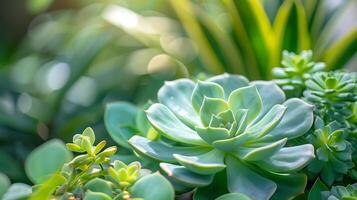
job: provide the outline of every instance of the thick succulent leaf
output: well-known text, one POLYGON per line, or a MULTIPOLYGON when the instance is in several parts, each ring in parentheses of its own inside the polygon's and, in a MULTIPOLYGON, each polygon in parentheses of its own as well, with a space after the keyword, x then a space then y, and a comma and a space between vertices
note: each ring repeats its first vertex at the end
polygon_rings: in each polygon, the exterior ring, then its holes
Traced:
POLYGON ((2 200, 15 200, 28 199, 32 192, 32 187, 26 184, 20 183, 15 183, 11 185, 3 196, 2 195, 2 200))
POLYGON ((180 79, 178 80, 165 82, 164 86, 161 87, 158 93, 158 101, 166 106, 170 109, 176 114, 178 118, 186 124, 192 127, 196 125, 201 125, 201 122, 196 112, 192 106, 191 97, 195 86, 194 82, 188 79, 180 79))
POLYGON ((99 178, 94 178, 85 184, 84 187, 85 190, 89 190, 95 192, 99 192, 104 193, 108 195, 112 195, 112 193, 111 182, 109 182, 103 179, 99 178))
POLYGON ((219 197, 214 200, 250 200, 252 199, 247 196, 243 194, 239 193, 228 193, 230 194, 226 194, 219 197))
POLYGON ((136 123, 136 116, 138 112, 137 107, 132 104, 125 102, 118 102, 114 103, 107 104, 104 116, 104 120, 106 128, 109 134, 115 142, 124 147, 131 149, 127 142, 132 136, 136 134, 131 127, 135 127, 136 123))
POLYGON ((277 189, 271 199, 274 200, 291 199, 296 196, 303 193, 305 189, 307 181, 307 177, 306 175, 301 173, 299 174, 280 174, 270 173, 264 170, 264 171, 260 172, 267 178, 268 178, 273 181, 277 184, 277 189))
POLYGON ((274 182, 264 177, 253 171, 251 167, 243 163, 237 159, 231 156, 226 157, 227 170, 228 190, 231 192, 235 192, 242 193, 246 195, 252 199, 259 200, 267 200, 273 195, 276 190, 277 186, 274 182))
POLYGON ((252 136, 250 134, 244 133, 242 134, 241 134, 232 138, 222 140, 218 140, 212 143, 214 147, 218 149, 226 152, 230 152, 234 151, 241 146, 251 139, 252 139, 252 136))
POLYGON ((199 114, 202 122, 205 127, 207 127, 209 124, 211 120, 212 115, 216 115, 220 113, 229 109, 229 105, 222 99, 216 98, 204 97, 204 98, 199 114))
POLYGON ((262 160, 268 158, 272 156, 282 148, 286 143, 287 139, 285 138, 275 142, 266 144, 261 146, 255 147, 238 147, 233 153, 242 159, 248 161, 257 161, 262 160))
POLYGON ((207 175, 216 173, 224 169, 226 166, 224 162, 225 153, 215 149, 213 149, 213 150, 204 154, 199 155, 195 156, 188 156, 176 154, 173 155, 180 164, 184 166, 188 169, 198 174, 207 175))
POLYGON ((108 195, 104 193, 100 192, 95 192, 88 190, 85 194, 84 198, 82 199, 85 200, 111 200, 112 198, 108 195))
POLYGON ((301 169, 307 165, 315 156, 314 155, 314 149, 312 145, 310 144, 306 144, 304 145, 289 147, 287 147, 280 149, 280 151, 275 154, 274 155, 259 162, 258 161, 258 165, 262 168, 270 171, 283 173, 286 172, 296 171, 301 169))
POLYGON ((250 83, 256 86, 257 90, 258 90, 262 100, 262 110, 257 119, 255 120, 259 120, 264 116, 265 116, 268 111, 275 105, 284 103, 284 102, 286 98, 284 93, 274 82, 270 81, 254 81, 250 83))
POLYGON ((42 183, 43 182, 57 172, 62 168, 63 164, 69 162, 72 158, 72 153, 68 151, 64 143, 57 139, 53 139, 38 147, 33 151, 31 152, 26 161, 25 166, 26 173, 30 180, 36 184, 42 183))
POLYGON ((247 117, 247 122, 248 124, 254 120, 259 114, 261 112, 262 106, 262 101, 257 89, 254 85, 250 85, 252 86, 243 87, 236 90, 231 93, 228 99, 228 102, 234 114, 235 113, 241 109, 246 109, 248 110, 247 117))
POLYGON ((207 142, 207 143, 211 144, 215 141, 217 140, 221 140, 229 138, 230 134, 228 130, 224 128, 216 128, 208 127, 206 128, 196 127, 196 131, 198 135, 199 134, 201 138, 207 142))
POLYGON ((207 143, 202 140, 197 133, 188 127, 179 120, 165 105, 156 103, 151 106, 147 111, 148 119, 154 128, 158 130, 162 135, 172 140, 183 143, 197 145, 207 145, 207 143))
POLYGON ((166 163, 160 163, 160 166, 163 171, 168 175, 168 177, 178 182, 187 186, 196 187, 201 187, 209 185, 213 180, 214 176, 215 175, 202 175, 194 173, 186 169, 185 167, 166 163))
POLYGON ((144 137, 138 136, 133 136, 129 141, 129 143, 133 148, 136 152, 143 154, 153 159, 166 162, 177 162, 175 158, 173 156, 174 153, 184 155, 197 155, 205 153, 211 150, 209 149, 211 148, 197 147, 180 147, 168 145, 159 142, 153 141, 151 141, 144 137))
POLYGON ((204 100, 204 97, 219 98, 224 98, 224 92, 223 88, 219 85, 215 83, 211 82, 203 81, 198 81, 195 87, 191 98, 192 104, 195 110, 199 113, 201 107, 204 100))
POLYGON ((5 174, 0 173, 0 199, 3 195, 4 194, 5 194, 10 185, 10 181, 7 176, 3 175, 5 174))
POLYGON ((165 179, 161 174, 155 173, 156 174, 151 174, 139 179, 130 189, 131 196, 134 198, 152 199, 159 200, 173 200, 175 196, 175 194, 174 190, 169 181, 165 179))
POLYGON ((323 200, 321 193, 323 191, 329 191, 329 188, 318 178, 317 178, 310 191, 308 195, 308 200, 323 200))
POLYGON ((251 134, 256 138, 262 137, 274 128, 275 128, 282 118, 286 110, 286 107, 282 105, 276 105, 271 108, 271 109, 262 119, 255 123, 251 126, 246 129, 246 132, 250 132, 248 133, 251 134))
POLYGON ((304 102, 305 101, 295 98, 293 98, 286 101, 283 105, 287 107, 287 109, 283 117, 280 122, 275 128, 262 138, 263 141, 273 141, 278 140, 284 138, 293 139, 291 138, 296 138, 304 134, 309 130, 313 123, 313 106, 304 102))
POLYGON ((233 75, 226 73, 219 75, 211 77, 212 78, 207 79, 207 81, 214 82, 220 85, 221 85, 224 90, 225 94, 225 99, 227 100, 231 92, 239 88, 243 87, 248 86, 249 81, 243 76, 237 75, 233 75))
POLYGON ((147 118, 147 116, 145 110, 149 108, 153 103, 153 102, 149 100, 149 101, 146 102, 137 113, 135 119, 135 126, 141 134, 148 136, 146 137, 150 137, 150 130, 152 130, 152 128, 147 118))

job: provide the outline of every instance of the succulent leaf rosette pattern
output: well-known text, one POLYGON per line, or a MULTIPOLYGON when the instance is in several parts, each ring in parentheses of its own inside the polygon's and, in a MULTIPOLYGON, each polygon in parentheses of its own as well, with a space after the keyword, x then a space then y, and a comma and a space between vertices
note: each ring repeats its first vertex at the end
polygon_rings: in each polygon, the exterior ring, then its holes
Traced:
POLYGON ((281 86, 284 91, 291 96, 296 96, 294 97, 300 96, 302 92, 305 88, 305 81, 311 78, 312 74, 321 71, 325 69, 325 64, 321 62, 316 62, 318 63, 312 61, 313 53, 311 50, 307 50, 303 51, 299 54, 295 54, 294 52, 289 52, 285 50, 282 55, 283 57, 281 63, 282 66, 273 68, 272 74, 276 80, 277 84, 281 86))
POLYGON ((335 121, 325 125, 321 118, 317 117, 315 121, 315 131, 307 136, 310 143, 314 145, 316 152, 316 157, 308 166, 308 170, 314 174, 320 174, 320 178, 329 186, 336 180, 338 181, 342 181, 344 175, 346 175, 350 169, 354 167, 352 160, 352 148, 351 144, 347 139, 348 135, 346 130, 340 128, 339 124, 335 121))
POLYGON ((318 72, 313 75, 312 78, 306 81, 307 90, 304 91, 304 96, 306 100, 310 102, 316 106, 315 110, 318 115, 322 117, 325 121, 329 121, 331 122, 335 120, 347 126, 352 126, 347 122, 345 118, 352 117, 353 111, 353 105, 357 100, 356 86, 356 82, 355 78, 351 75, 347 73, 343 72, 318 72))
POLYGON ((226 184, 226 193, 240 193, 257 200, 270 199, 288 199, 304 191, 306 183, 306 176, 297 172, 309 163, 314 157, 314 147, 310 144, 295 146, 287 146, 287 140, 301 136, 309 130, 313 123, 313 107, 299 99, 293 98, 286 101, 283 91, 273 82, 259 81, 249 83, 247 79, 238 75, 223 74, 203 81, 194 82, 188 79, 181 79, 165 83, 158 93, 158 103, 151 105, 146 111, 149 122, 161 136, 160 140, 153 141, 141 136, 135 136, 130 139, 129 143, 137 153, 158 160, 162 169, 174 183, 183 187, 198 187, 196 193, 206 186, 217 183, 214 179, 220 174, 226 173, 226 183, 219 182, 219 184, 226 184))

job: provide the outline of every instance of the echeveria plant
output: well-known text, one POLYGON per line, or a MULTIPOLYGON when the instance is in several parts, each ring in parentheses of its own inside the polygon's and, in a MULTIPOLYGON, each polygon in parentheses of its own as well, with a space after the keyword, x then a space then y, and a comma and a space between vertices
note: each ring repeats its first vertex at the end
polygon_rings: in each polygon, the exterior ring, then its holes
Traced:
POLYGON ((286 101, 283 91, 273 82, 258 81, 249 83, 247 79, 241 76, 224 74, 202 81, 194 82, 188 79, 183 79, 167 82, 158 92, 159 103, 152 104, 146 111, 149 122, 161 136, 160 140, 153 141, 141 136, 134 136, 128 142, 138 153, 160 161, 162 170, 167 173, 169 178, 179 190, 197 187, 194 197, 212 198, 228 192, 233 193, 241 193, 253 199, 288 199, 304 191, 306 183, 306 176, 296 172, 306 166, 314 156, 314 147, 310 144, 295 146, 286 146, 288 140, 302 135, 309 130, 313 122, 313 107, 299 99, 293 98, 286 101), (207 187, 215 187, 209 192, 200 192, 207 187), (215 181, 220 178, 225 181, 215 181))
POLYGON ((345 120, 352 115, 352 111, 353 103, 357 101, 356 85, 356 81, 350 74, 343 72, 320 72, 314 74, 311 79, 307 80, 306 83, 307 88, 304 92, 304 97, 316 107, 315 111, 317 115, 321 116, 325 121, 331 122, 335 120, 341 123, 345 126, 349 126, 349 123, 345 120))
POLYGON ((305 81, 309 79, 312 75, 312 74, 316 72, 321 71, 325 68, 325 64, 321 62, 316 63, 312 61, 312 56, 313 54, 311 50, 307 50, 300 53, 301 54, 296 54, 292 52, 283 51, 283 58, 281 62, 282 67, 277 67, 273 69, 272 73, 276 81, 289 96, 299 97, 305 88, 305 81))
POLYGON ((345 187, 343 186, 333 186, 331 190, 332 191, 327 191, 321 192, 322 194, 322 199, 327 200, 357 200, 357 183, 353 184, 345 187))
POLYGON ((330 185, 336 180, 341 182, 342 179, 354 165, 352 161, 352 148, 351 144, 347 139, 348 135, 345 130, 340 128, 339 124, 336 122, 332 122, 325 126, 323 120, 317 116, 314 126, 315 126, 315 131, 307 136, 310 143, 314 145, 316 153, 316 157, 308 166, 309 171, 315 174, 320 174, 320 178, 327 184, 330 185))

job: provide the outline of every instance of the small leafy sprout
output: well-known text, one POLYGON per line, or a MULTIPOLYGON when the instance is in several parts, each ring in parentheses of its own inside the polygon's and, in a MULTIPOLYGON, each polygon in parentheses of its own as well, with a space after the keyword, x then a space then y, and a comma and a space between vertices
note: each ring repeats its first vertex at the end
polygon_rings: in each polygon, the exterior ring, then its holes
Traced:
POLYGON ((339 128, 338 123, 334 122, 330 123, 325 126, 323 120, 317 116, 315 123, 315 131, 311 134, 307 136, 309 142, 314 145, 316 153, 316 157, 308 166, 309 171, 316 175, 320 174, 321 179, 328 185, 330 185, 336 180, 341 181, 344 175, 348 173, 349 169, 353 168, 354 165, 352 161, 352 147, 350 143, 347 139, 348 133, 343 129, 339 128))
POLYGON ((80 155, 74 158, 71 163, 75 166, 79 166, 84 164, 88 165, 89 164, 101 164, 110 162, 109 157, 115 154, 117 150, 118 149, 114 146, 107 148, 104 151, 103 148, 105 147, 106 143, 104 140, 100 142, 95 146, 94 147, 95 137, 94 131, 90 128, 89 127, 84 130, 82 134, 78 134, 74 135, 73 139, 73 143, 67 143, 66 145, 69 150, 74 152, 83 153, 87 153, 83 155, 80 155))
POLYGON ((110 157, 117 151, 116 147, 105 148, 106 141, 100 142, 95 146, 95 134, 91 128, 87 128, 80 134, 76 134, 73 138, 73 143, 66 144, 68 148, 73 151, 81 154, 77 156, 71 161, 63 165, 62 170, 54 174, 44 183, 38 186, 38 189, 31 195, 31 200, 44 199, 82 199, 86 200, 95 199, 108 200, 112 199, 119 200, 136 200, 153 199, 153 197, 158 200, 174 200, 174 190, 168 180, 158 173, 151 174, 151 170, 141 169, 141 164, 138 162, 134 162, 128 165, 118 160, 111 162, 110 157), (159 188, 150 188, 151 184, 159 188))
POLYGON ((67 143, 66 145, 69 150, 75 152, 80 153, 84 153, 73 158, 73 160, 63 166, 62 171, 62 175, 68 179, 68 183, 62 186, 56 193, 59 194, 64 192, 73 190, 76 188, 80 187, 90 180, 97 177, 102 176, 106 173, 103 164, 109 164, 110 160, 109 157, 115 154, 117 150, 116 146, 109 147, 105 149, 106 141, 102 141, 95 145, 95 136, 94 131, 90 128, 86 128, 82 134, 78 134, 74 135, 73 139, 73 143, 67 143))
POLYGON ((114 167, 109 167, 108 170, 109 175, 112 177, 119 186, 119 188, 121 188, 125 190, 135 182, 139 177, 141 168, 141 164, 138 162, 134 162, 128 165, 118 160, 117 159, 114 163, 114 167))
POLYGON ((312 54, 313 56, 311 49, 306 51, 302 51, 299 55, 292 52, 283 51, 283 58, 281 62, 282 67, 277 67, 273 69, 273 75, 276 80, 277 84, 279 84, 283 90, 287 93, 289 97, 300 97, 305 87, 305 81, 309 79, 314 72, 322 71, 325 67, 325 64, 320 62, 316 63, 312 61, 312 54))

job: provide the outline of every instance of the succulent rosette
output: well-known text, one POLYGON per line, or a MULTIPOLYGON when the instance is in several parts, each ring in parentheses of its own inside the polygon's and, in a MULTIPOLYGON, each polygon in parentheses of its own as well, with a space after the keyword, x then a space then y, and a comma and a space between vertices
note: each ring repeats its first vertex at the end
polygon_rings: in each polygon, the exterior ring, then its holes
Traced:
POLYGON ((311 50, 301 51, 300 55, 293 52, 283 51, 283 58, 281 62, 282 67, 277 67, 273 69, 272 73, 277 82, 285 92, 291 96, 299 97, 304 89, 306 80, 310 79, 313 73, 321 71, 325 68, 325 64, 321 62, 313 62, 312 59, 313 54, 311 50))
POLYGON ((353 105, 357 100, 356 86, 356 82, 355 78, 351 75, 345 72, 318 72, 313 75, 311 79, 307 80, 306 83, 307 88, 304 92, 304 96, 306 100, 315 105, 316 109, 315 110, 316 114, 320 116, 323 120, 331 122, 335 120, 341 123, 346 126, 351 126, 346 119, 351 117, 353 113, 353 105))
POLYGON ((343 186, 333 186, 331 190, 332 191, 327 191, 321 192, 322 194, 322 198, 320 199, 327 200, 357 200, 357 183, 353 184, 352 184, 345 187, 343 186))
POLYGON ((304 190, 306 182, 306 176, 295 172, 306 166, 310 160, 314 158, 314 147, 309 144, 285 147, 288 140, 302 135, 309 130, 313 122, 313 110, 312 106, 299 99, 294 98, 285 101, 285 96, 282 90, 272 82, 259 81, 250 83, 243 76, 223 74, 204 81, 194 82, 188 79, 183 79, 167 82, 158 92, 159 103, 152 104, 146 111, 148 120, 161 136, 161 140, 153 141, 141 136, 134 136, 128 142, 138 153, 160 161, 161 168, 180 189, 187 187, 202 187, 197 190, 195 195, 206 186, 217 183, 214 179, 225 172, 227 180, 223 184, 221 181, 215 189, 222 188, 222 184, 227 185, 222 192, 241 193, 258 200, 271 198, 282 199, 287 199, 300 193, 304 190))
POLYGON ((315 131, 307 136, 310 143, 314 145, 316 152, 316 157, 308 166, 308 170, 314 174, 318 174, 323 181, 330 186, 336 181, 342 181, 344 175, 348 173, 350 169, 354 167, 352 160, 352 148, 351 144, 347 139, 348 135, 347 131, 341 128, 337 122, 332 122, 326 125, 324 123, 321 118, 317 117, 314 125, 315 127, 315 131))

